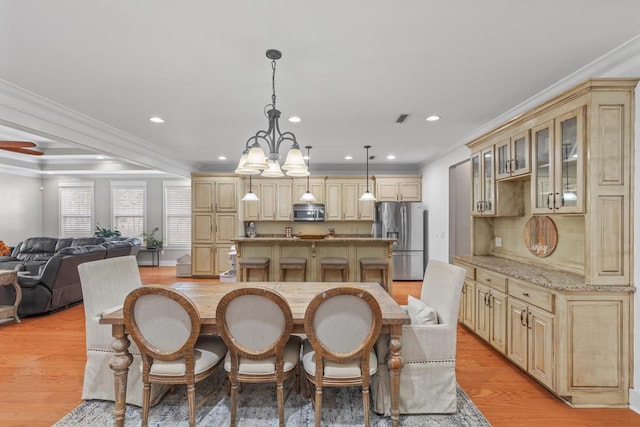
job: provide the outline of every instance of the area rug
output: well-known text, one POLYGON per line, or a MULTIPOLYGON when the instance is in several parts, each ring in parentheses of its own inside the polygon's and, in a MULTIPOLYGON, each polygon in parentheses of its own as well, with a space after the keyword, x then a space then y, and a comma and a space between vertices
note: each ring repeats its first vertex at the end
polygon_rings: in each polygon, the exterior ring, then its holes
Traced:
MULTIPOLYGON (((244 384, 238 400, 237 426, 257 427, 278 425, 275 385, 269 384, 244 384)), ((362 394, 358 388, 325 388, 323 392, 322 425, 346 427, 363 426, 362 394)), ((197 402, 213 389, 215 393, 197 410, 196 421, 198 426, 228 426, 230 415, 226 381, 221 375, 216 374, 196 384, 197 402)), ((473 427, 490 425, 486 419, 460 387, 457 387, 457 401, 458 413, 449 415, 400 415, 400 425, 410 427, 441 426, 466 426, 473 427)), ((186 390, 184 386, 176 386, 161 402, 150 410, 149 419, 149 427, 189 426, 186 390)), ((84 402, 55 424, 54 427, 84 426, 104 426, 113 425, 114 402, 94 401, 84 402)), ((304 384, 301 394, 290 393, 285 406, 285 425, 290 426, 314 426, 314 410, 312 401, 304 398, 304 384)), ((141 408, 127 404, 125 426, 140 426, 141 408)), ((371 425, 376 427, 391 426, 391 419, 371 413, 371 425)))

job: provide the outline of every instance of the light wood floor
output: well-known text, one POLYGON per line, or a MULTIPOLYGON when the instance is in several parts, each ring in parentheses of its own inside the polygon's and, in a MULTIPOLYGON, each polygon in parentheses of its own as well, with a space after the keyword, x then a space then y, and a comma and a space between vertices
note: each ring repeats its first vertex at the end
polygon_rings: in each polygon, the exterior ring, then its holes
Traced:
MULTIPOLYGON (((50 426, 79 404, 81 392, 85 360, 84 314, 82 304, 50 315, 24 319, 22 324, 9 323, 0 325, 0 426, 50 426)), ((459 326, 457 364, 457 380, 493 426, 640 426, 640 415, 628 409, 571 409, 464 328, 459 326)), ((176 279, 174 267, 142 267, 141 272, 144 284, 156 283, 167 284, 179 281, 195 281, 187 278, 176 279)), ((395 282, 393 296, 400 303, 406 303, 407 295, 419 296, 421 282, 395 282)))

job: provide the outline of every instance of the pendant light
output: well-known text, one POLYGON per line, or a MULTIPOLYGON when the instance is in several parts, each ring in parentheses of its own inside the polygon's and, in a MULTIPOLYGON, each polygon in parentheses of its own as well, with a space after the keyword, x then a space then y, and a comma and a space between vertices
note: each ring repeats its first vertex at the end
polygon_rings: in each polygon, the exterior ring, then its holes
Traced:
POLYGON ((376 199, 374 195, 369 190, 369 184, 368 173, 369 169, 368 165, 370 157, 369 156, 369 149, 371 148, 370 144, 363 147, 365 148, 367 153, 366 166, 366 190, 358 200, 362 202, 367 201, 376 201, 376 199))
MULTIPOLYGON (((310 178, 308 174, 307 177, 307 191, 301 196, 300 201, 308 203, 315 203, 318 201, 314 195, 310 192, 310 178)), ((307 165, 309 173, 310 173, 310 150, 313 146, 304 146, 307 150, 307 165)))
POLYGON ((256 194, 252 191, 252 177, 253 176, 249 175, 249 191, 245 194, 241 200, 247 202, 255 202, 260 201, 260 200, 256 194))

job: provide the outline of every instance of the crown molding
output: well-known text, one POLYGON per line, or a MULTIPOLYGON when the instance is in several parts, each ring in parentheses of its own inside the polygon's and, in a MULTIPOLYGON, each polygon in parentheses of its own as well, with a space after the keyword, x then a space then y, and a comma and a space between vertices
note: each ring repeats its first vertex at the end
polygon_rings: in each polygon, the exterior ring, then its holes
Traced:
POLYGON ((175 153, 170 152, 124 132, 4 80, 0 79, 0 124, 27 132, 87 149, 93 150, 149 168, 180 176, 188 177, 195 170, 200 170, 202 165, 175 160, 175 153))

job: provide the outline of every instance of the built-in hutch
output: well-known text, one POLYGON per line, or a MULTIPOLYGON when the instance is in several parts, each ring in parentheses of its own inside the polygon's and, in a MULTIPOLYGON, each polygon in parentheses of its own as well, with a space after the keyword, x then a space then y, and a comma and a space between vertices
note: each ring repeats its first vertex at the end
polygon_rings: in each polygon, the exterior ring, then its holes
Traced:
POLYGON ((453 261, 467 270, 461 302, 459 321, 545 387, 573 406, 627 406, 632 370, 632 297, 634 290, 632 263, 633 257, 632 198, 635 79, 592 79, 541 105, 467 144, 471 151, 472 185, 472 256, 455 256, 453 261), (548 228, 536 228, 542 215, 548 228))

